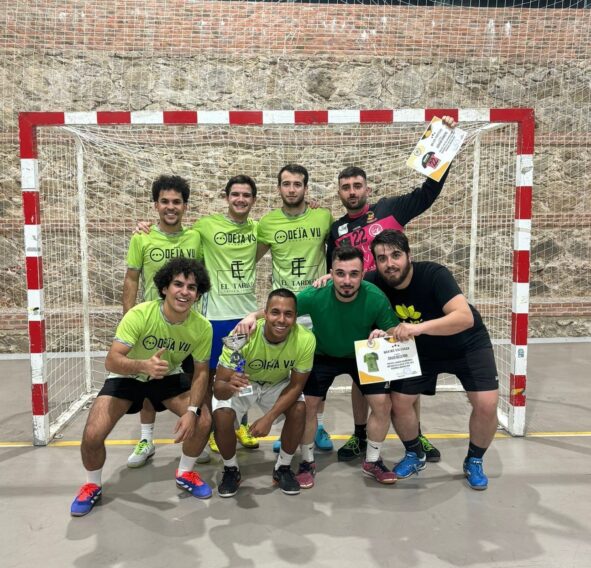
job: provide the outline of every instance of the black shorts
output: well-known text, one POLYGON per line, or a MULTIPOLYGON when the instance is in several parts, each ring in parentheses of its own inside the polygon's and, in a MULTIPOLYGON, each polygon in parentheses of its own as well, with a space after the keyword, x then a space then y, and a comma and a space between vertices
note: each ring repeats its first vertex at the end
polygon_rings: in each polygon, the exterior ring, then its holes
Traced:
POLYGON ((380 394, 389 393, 389 383, 377 383, 366 385, 360 385, 356 362, 355 359, 347 358, 340 358, 321 355, 315 355, 314 359, 313 368, 307 381, 303 391, 304 395, 319 397, 325 399, 326 395, 336 376, 343 374, 350 375, 361 391, 365 395, 380 394))
POLYGON ((492 348, 484 348, 466 353, 463 357, 449 360, 440 360, 436 361, 422 360, 420 362, 423 375, 416 377, 390 382, 392 391, 405 394, 434 393, 438 376, 441 372, 454 375, 459 379, 465 391, 470 392, 490 391, 498 389, 497 369, 492 348))
POLYGON ((162 402, 190 390, 191 384, 191 378, 183 373, 174 375, 170 375, 162 379, 153 379, 147 382, 143 382, 131 377, 108 378, 97 396, 106 395, 131 401, 132 404, 126 414, 134 414, 139 412, 142 408, 144 399, 149 399, 157 413, 167 409, 162 402))

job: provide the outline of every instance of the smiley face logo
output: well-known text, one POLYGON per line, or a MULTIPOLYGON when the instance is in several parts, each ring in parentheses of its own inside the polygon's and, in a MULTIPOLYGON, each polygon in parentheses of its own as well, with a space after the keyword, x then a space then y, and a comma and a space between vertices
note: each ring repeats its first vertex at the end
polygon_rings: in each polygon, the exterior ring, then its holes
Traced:
POLYGON ((150 251, 150 252, 149 256, 152 261, 157 263, 161 262, 164 258, 164 253, 163 249, 155 248, 150 251))
POLYGON ((256 371, 262 369, 264 364, 262 360, 258 359, 256 359, 249 363, 248 367, 254 371, 256 371))
POLYGON ((218 245, 222 245, 226 244, 227 240, 227 238, 226 234, 222 232, 219 232, 215 234, 214 238, 214 242, 218 245))
POLYGON ((281 230, 275 233, 275 239, 278 244, 284 243, 287 239, 287 234, 285 231, 281 230))
POLYGON ((142 343, 145 349, 148 350, 153 350, 156 346, 158 341, 156 337, 152 335, 150 336, 145 337, 142 343))

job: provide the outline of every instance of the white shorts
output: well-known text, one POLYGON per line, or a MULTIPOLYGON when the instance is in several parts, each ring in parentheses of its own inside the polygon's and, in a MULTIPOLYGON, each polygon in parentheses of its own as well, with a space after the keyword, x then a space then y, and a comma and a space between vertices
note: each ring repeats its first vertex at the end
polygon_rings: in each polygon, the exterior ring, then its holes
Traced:
MULTIPOLYGON (((286 388, 291 379, 287 379, 275 384, 264 384, 252 382, 253 394, 244 396, 233 395, 229 400, 219 400, 212 396, 212 406, 214 413, 217 409, 224 408, 231 408, 236 414, 236 424, 239 424, 244 414, 246 414, 251 407, 257 404, 265 415, 274 406, 282 391, 286 388)), ((296 402, 306 402, 302 392, 296 402)), ((274 423, 278 423, 284 420, 284 414, 276 419, 274 423)))

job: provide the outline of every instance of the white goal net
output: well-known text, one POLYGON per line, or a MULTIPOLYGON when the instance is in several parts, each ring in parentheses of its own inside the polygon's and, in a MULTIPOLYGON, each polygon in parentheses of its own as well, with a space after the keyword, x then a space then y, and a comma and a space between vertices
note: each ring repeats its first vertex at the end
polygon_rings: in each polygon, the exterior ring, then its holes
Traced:
MULTIPOLYGON (((365 168, 374 199, 406 193, 424 180, 404 165, 426 125, 422 123, 233 126, 229 125, 73 125, 38 129, 39 166, 44 276, 44 300, 47 361, 44 371, 48 389, 50 437, 101 387, 104 377, 103 360, 122 312, 121 297, 128 243, 137 220, 154 220, 150 189, 152 181, 162 173, 185 176, 192 186, 186 225, 204 215, 226 210, 220 193, 229 177, 243 173, 255 178, 260 193, 252 215, 256 218, 281 205, 276 188, 276 174, 285 163, 300 163, 310 171, 309 194, 338 219, 344 212, 336 192, 338 171, 353 164, 365 168)), ((517 125, 462 122, 461 127, 470 134, 454 164, 441 195, 427 212, 410 223, 407 228, 414 259, 438 261, 450 268, 470 301, 481 311, 494 343, 501 388, 500 415, 508 417, 511 364, 510 342, 516 145, 517 125)), ((263 299, 270 287, 270 258, 264 257, 258 266, 257 293, 263 299)), ((454 382, 446 377, 443 388, 453 388, 454 382)))

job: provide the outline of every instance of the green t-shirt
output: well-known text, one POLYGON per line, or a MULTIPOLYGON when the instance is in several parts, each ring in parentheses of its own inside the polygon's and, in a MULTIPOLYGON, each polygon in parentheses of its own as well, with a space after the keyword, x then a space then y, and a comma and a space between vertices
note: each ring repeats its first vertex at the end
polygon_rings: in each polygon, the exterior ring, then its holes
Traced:
POLYGON ((161 231, 157 225, 153 225, 149 234, 141 233, 133 235, 130 242, 127 257, 127 264, 128 268, 140 271, 144 301, 159 299, 159 294, 153 280, 154 276, 159 269, 170 260, 177 257, 183 257, 193 259, 199 259, 200 241, 200 236, 195 230, 183 228, 180 232, 168 234, 161 231))
POLYGON ((397 325, 399 321, 395 314, 389 301, 382 291, 374 285, 362 280, 360 289, 355 299, 351 302, 341 302, 336 298, 332 280, 325 287, 319 288, 308 287, 297 295, 298 316, 310 315, 317 342, 316 354, 342 358, 354 358, 354 341, 367 339, 371 331, 376 328, 386 330, 397 325))
MULTIPOLYGON (((163 300, 155 300, 136 305, 124 315, 116 330, 115 340, 132 348, 126 357, 136 360, 147 360, 160 349, 165 348, 162 359, 168 361, 169 365, 168 375, 180 373, 183 360, 190 355, 198 362, 204 362, 209 361, 212 341, 212 325, 200 314, 191 309, 188 317, 184 322, 176 324, 169 323, 165 318, 162 311, 163 300)), ((143 382, 148 381, 148 376, 140 374, 133 377, 143 382)), ((109 378, 125 376, 110 372, 109 378)))
POLYGON ((379 359, 379 355, 375 352, 371 352, 365 354, 363 358, 364 362, 366 363, 368 372, 378 372, 379 368, 377 363, 379 359))
POLYGON ((241 224, 232 221, 222 214, 213 214, 201 218, 192 226, 200 234, 203 259, 211 280, 211 290, 202 302, 204 314, 211 320, 219 320, 238 319, 257 309, 255 290, 255 275, 257 240, 256 231, 256 222, 250 219, 241 224))
MULTIPOLYGON (((245 361, 245 372, 251 381, 276 384, 288 378, 291 370, 302 373, 311 372, 316 342, 314 335, 302 325, 296 324, 292 328, 288 337, 283 343, 273 344, 267 341, 264 336, 265 319, 259 319, 256 329, 251 335, 248 341, 240 351, 245 361)), ((230 363, 232 350, 224 346, 219 364, 234 370, 236 366, 230 363)))
POLYGON ((261 218, 258 227, 258 241, 270 246, 272 255, 273 289, 284 288, 297 292, 312 284, 315 279, 326 274, 326 259, 325 242, 329 234, 333 219, 329 210, 324 208, 312 209, 308 207, 303 214, 296 216, 288 216, 280 209, 274 210, 261 218))

